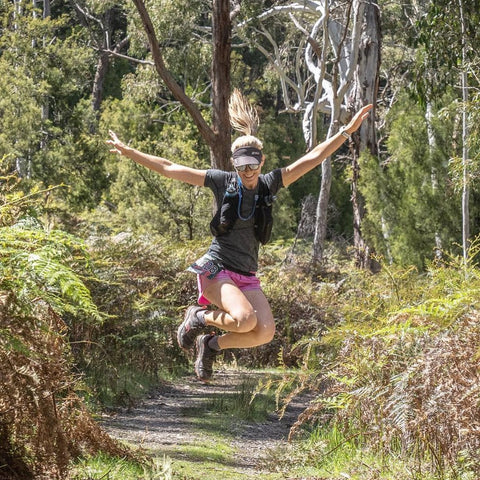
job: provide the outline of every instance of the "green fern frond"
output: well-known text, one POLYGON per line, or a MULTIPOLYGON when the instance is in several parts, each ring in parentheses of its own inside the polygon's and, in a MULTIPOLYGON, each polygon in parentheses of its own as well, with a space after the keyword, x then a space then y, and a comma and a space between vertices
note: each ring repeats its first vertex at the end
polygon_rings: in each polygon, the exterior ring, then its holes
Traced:
POLYGON ((352 394, 348 392, 342 392, 337 395, 321 397, 321 402, 326 409, 335 410, 340 410, 347 409, 351 405, 353 398, 352 394))
POLYGON ((101 317, 96 306, 93 302, 89 290, 77 275, 67 266, 53 259, 36 254, 24 254, 17 257, 21 264, 23 259, 24 265, 24 272, 28 272, 34 277, 36 277, 39 283, 44 285, 50 295, 50 299, 57 296, 63 300, 55 302, 57 309, 69 311, 72 303, 85 313, 91 316, 97 320, 101 320, 101 317), (63 301, 67 301, 66 305, 63 301))
POLYGON ((99 322, 102 317, 91 297, 90 292, 74 268, 80 268, 85 269, 88 265, 88 257, 83 243, 78 239, 66 233, 57 231, 47 232, 38 223, 25 221, 10 227, 0 228, 0 286, 1 290, 12 290, 25 308, 36 299, 41 299, 50 304, 58 313, 67 312, 74 313, 78 311, 99 322))
POLYGON ((430 298, 419 305, 405 308, 399 311, 400 314, 426 316, 438 321, 440 326, 447 326, 462 315, 473 308, 478 308, 480 301, 480 290, 477 286, 472 288, 467 288, 439 298, 430 298))

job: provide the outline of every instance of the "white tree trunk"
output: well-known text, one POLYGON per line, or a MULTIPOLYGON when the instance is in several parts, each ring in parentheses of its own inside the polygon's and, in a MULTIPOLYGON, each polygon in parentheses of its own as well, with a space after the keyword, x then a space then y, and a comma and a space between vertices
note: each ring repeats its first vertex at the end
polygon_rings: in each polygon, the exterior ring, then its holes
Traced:
POLYGON ((375 125, 375 108, 378 89, 381 45, 381 35, 379 6, 370 0, 365 5, 364 25, 359 48, 358 63, 355 71, 354 80, 349 106, 351 111, 356 111, 363 106, 372 103, 374 107, 369 116, 360 129, 353 137, 352 152, 352 190, 353 224, 355 256, 356 265, 361 268, 372 268, 371 249, 362 236, 362 224, 365 213, 364 200, 359 190, 360 168, 358 161, 362 151, 366 149, 375 157, 378 153, 375 125))
MULTIPOLYGON (((339 23, 331 22, 329 32, 337 63, 334 69, 339 76, 333 77, 331 86, 324 86, 331 111, 331 120, 328 137, 332 136, 337 132, 342 112, 342 105, 347 104, 347 95, 353 80, 359 55, 361 32, 365 6, 363 2, 353 0, 351 4, 352 12, 352 26, 348 43, 344 41, 345 33, 339 28, 339 23)), ((331 159, 327 158, 322 164, 322 176, 317 208, 317 212, 312 260, 314 264, 322 263, 327 233, 328 217, 328 209, 332 177, 331 159)))
MULTIPOLYGON (((432 105, 429 101, 426 107, 426 112, 425 116, 427 128, 428 147, 429 147, 430 158, 433 158, 433 154, 436 148, 436 141, 432 121, 433 116, 432 105)), ((435 244, 435 256, 439 261, 442 257, 442 253, 443 249, 440 234, 437 230, 434 234, 435 244)), ((435 166, 432 161, 431 172, 431 186, 433 196, 438 190, 438 175, 437 170, 435 166)))
POLYGON ((462 204, 462 235, 463 257, 465 262, 467 261, 469 253, 470 243, 470 232, 469 209, 469 172, 468 161, 469 151, 467 141, 468 143, 468 131, 466 105, 468 98, 468 87, 467 74, 465 71, 461 73, 463 101, 462 124, 462 153, 463 175, 462 204))
MULTIPOLYGON (((352 88, 352 83, 358 83, 354 90, 363 94, 363 82, 367 81, 371 86, 372 91, 376 88, 378 64, 379 59, 376 55, 376 45, 373 56, 367 55, 369 45, 361 46, 361 31, 369 27, 369 21, 364 18, 365 0, 349 0, 341 2, 334 0, 313 0, 298 2, 293 1, 289 4, 272 7, 256 18, 256 33, 263 36, 264 42, 257 42, 256 46, 269 60, 279 77, 286 110, 293 113, 303 113, 303 134, 309 150, 316 146, 316 120, 317 112, 322 112, 330 117, 328 136, 334 135, 338 130, 340 124, 348 121, 350 103, 347 99, 352 88), (298 45, 278 45, 262 22, 274 16, 288 16, 304 37, 298 45), (354 75, 362 47, 366 60, 361 72, 357 71, 358 79, 354 81, 354 75), (328 63, 328 77, 324 74, 328 63), (370 62, 374 64, 374 69, 370 70, 370 62), (310 92, 315 92, 313 98, 310 92), (373 72, 373 79, 369 72, 373 72)), ((323 253, 327 230, 327 216, 332 176, 331 159, 326 159, 322 164, 322 175, 317 207, 317 214, 313 253, 313 264, 323 261, 323 253)), ((375 145, 375 137, 371 134, 373 119, 363 135, 367 135, 370 142, 375 145)), ((366 96, 359 96, 359 107, 367 104, 374 95, 366 96)), ((245 27, 251 22, 247 21, 238 26, 245 27)), ((370 1, 371 8, 379 8, 370 1)), ((238 34, 245 34, 246 29, 242 29, 238 34)), ((368 145, 368 140, 362 141, 362 145, 368 145)))
POLYGON ((463 257, 465 263, 467 262, 469 253, 470 243, 469 199, 469 174, 468 159, 469 155, 468 142, 468 118, 467 113, 468 91, 468 81, 466 69, 467 42, 466 25, 463 8, 463 1, 459 0, 462 37, 462 60, 461 83, 463 104, 462 109, 462 154, 463 176, 462 205, 462 235, 463 257))

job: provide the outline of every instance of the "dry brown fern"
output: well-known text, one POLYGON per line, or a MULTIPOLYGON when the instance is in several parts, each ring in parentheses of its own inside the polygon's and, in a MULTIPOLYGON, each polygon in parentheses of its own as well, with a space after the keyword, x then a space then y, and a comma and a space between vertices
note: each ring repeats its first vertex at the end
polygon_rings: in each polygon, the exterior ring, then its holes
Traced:
POLYGON ((66 327, 62 319, 45 304, 40 304, 35 307, 36 316, 26 316, 16 311, 12 295, 0 296, 0 419, 0 464, 5 467, 0 471, 8 472, 8 479, 26 479, 30 478, 51 480, 65 478, 70 460, 81 454, 102 451, 115 455, 129 455, 128 451, 108 436, 92 418, 75 391, 76 379, 71 372, 70 353, 66 335, 66 327))
POLYGON ((324 391, 298 418, 291 430, 291 436, 298 432, 301 426, 308 423, 326 426, 332 421, 348 434, 368 435, 368 446, 388 454, 394 448, 396 456, 400 452, 420 463, 428 461, 430 469, 441 473, 454 468, 460 456, 467 462, 471 471, 480 476, 480 463, 478 456, 480 445, 480 313, 474 311, 457 320, 455 325, 442 331, 429 334, 405 333, 394 340, 379 336, 346 338, 330 374, 337 380, 324 391))

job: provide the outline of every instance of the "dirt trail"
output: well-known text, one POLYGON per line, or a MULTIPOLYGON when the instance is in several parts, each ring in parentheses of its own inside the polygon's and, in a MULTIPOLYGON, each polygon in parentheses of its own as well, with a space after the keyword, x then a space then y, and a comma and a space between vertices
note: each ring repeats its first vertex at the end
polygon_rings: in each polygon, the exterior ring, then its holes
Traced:
MULTIPOLYGON (((210 384, 205 384, 192 377, 186 377, 180 382, 166 386, 131 411, 120 412, 103 420, 104 427, 114 437, 145 448, 157 455, 166 455, 175 460, 175 456, 181 457, 182 446, 188 447, 194 445, 202 440, 203 435, 199 427, 199 417, 204 411, 204 403, 217 401, 223 395, 236 394, 239 385, 255 373, 224 370, 215 372, 215 381, 210 384)), ((232 472, 244 474, 248 478, 258 478, 258 474, 267 473, 275 451, 288 449, 287 439, 290 428, 306 405, 307 400, 303 399, 289 406, 285 414, 280 420, 277 414, 270 414, 267 419, 259 423, 242 421, 235 422, 233 434, 226 437, 235 452, 232 463, 228 466, 232 472)))

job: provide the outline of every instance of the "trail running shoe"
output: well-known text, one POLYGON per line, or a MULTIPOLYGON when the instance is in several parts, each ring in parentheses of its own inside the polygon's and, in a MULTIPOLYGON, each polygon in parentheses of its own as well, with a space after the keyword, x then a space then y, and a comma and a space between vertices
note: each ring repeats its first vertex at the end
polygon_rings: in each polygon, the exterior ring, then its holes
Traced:
POLYGON ((190 306, 187 310, 183 321, 180 325, 177 332, 177 338, 179 346, 184 350, 188 350, 192 348, 195 342, 196 337, 203 332, 206 327, 205 323, 198 319, 197 314, 200 310, 204 309, 204 307, 198 306, 190 306))
POLYGON ((213 334, 208 334, 197 337, 196 343, 197 351, 197 357, 195 363, 195 371, 198 378, 204 382, 208 382, 212 376, 213 372, 213 364, 216 357, 220 352, 211 349, 208 345, 209 340, 215 335, 213 334))

